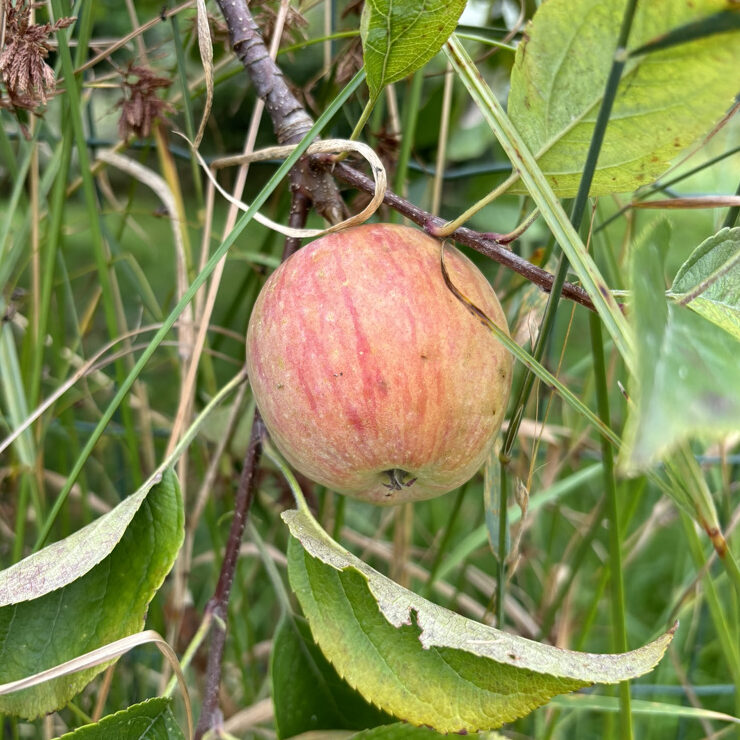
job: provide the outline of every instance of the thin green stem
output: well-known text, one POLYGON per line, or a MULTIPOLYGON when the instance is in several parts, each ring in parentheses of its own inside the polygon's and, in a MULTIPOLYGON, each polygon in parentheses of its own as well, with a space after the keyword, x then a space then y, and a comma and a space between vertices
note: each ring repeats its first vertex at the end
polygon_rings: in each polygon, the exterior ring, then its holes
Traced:
POLYGON ((317 521, 311 512, 297 480, 287 463, 273 446, 269 438, 262 439, 263 454, 276 465, 284 477, 292 493, 298 510, 310 518, 316 525, 317 529, 324 533, 328 538, 329 536, 317 521))
POLYGON ((455 498, 452 509, 447 515, 444 530, 433 560, 429 570, 429 577, 422 587, 422 595, 428 597, 432 592, 432 587, 437 578, 443 559, 448 552, 448 548, 457 519, 470 482, 459 489, 455 498))
MULTIPOLYGON (((723 227, 732 228, 735 224, 740 214, 740 206, 734 206, 729 208, 723 223, 723 227)), ((736 195, 740 197, 740 182, 736 190, 736 195)))
MULTIPOLYGON (((616 650, 623 653, 628 651, 626 620, 626 610, 622 564, 620 528, 613 448, 605 439, 601 438, 601 447, 605 490, 609 523, 609 550, 610 554, 612 625, 616 650)), ((610 425, 609 398, 600 319, 594 314, 589 313, 589 323, 596 384, 597 405, 600 418, 606 425, 610 425)), ((631 740, 633 735, 629 681, 625 681, 619 684, 621 734, 622 740, 631 740)))
POLYGON ((506 545, 508 530, 508 473, 506 464, 502 461, 500 481, 501 489, 500 494, 501 498, 499 516, 497 578, 496 603, 497 629, 503 629, 505 614, 504 608, 506 584, 506 566, 507 550, 506 545))
POLYGON ((448 222, 434 232, 437 236, 443 237, 453 233, 477 213, 504 193, 519 179, 519 174, 514 172, 505 180, 484 197, 475 203, 454 220, 448 222))
POLYGON ((353 38, 359 36, 359 30, 348 30, 344 31, 339 31, 331 34, 305 40, 301 42, 280 48, 278 55, 294 52, 310 46, 328 41, 345 38, 353 38))
POLYGON ((361 133, 364 127, 371 115, 376 103, 377 98, 370 98, 364 108, 362 113, 355 126, 350 136, 350 140, 354 141, 358 140, 361 133))
POLYGON ((478 34, 476 34, 458 31, 456 35, 460 38, 480 43, 486 45, 491 46, 512 52, 512 53, 516 52, 516 47, 478 34))
MULTIPOLYGON (((395 192, 403 194, 406 187, 408 169, 415 138, 415 134, 424 79, 423 71, 419 70, 415 73, 410 87, 409 94, 404 106, 401 127, 401 142, 394 181, 395 192)), ((400 215, 394 210, 392 220, 401 221, 400 215)))

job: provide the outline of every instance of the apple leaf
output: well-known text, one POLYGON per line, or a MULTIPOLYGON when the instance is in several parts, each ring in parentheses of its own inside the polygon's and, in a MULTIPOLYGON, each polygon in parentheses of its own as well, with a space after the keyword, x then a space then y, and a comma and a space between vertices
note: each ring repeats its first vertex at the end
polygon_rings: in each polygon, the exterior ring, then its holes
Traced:
POLYGON ((372 101, 377 98, 384 86, 402 79, 419 69, 436 55, 452 32, 466 4, 466 0, 367 0, 364 5, 360 26, 367 83, 372 101))
POLYGON ((653 669, 673 637, 670 631, 645 647, 622 655, 599 655, 562 650, 485 626, 431 603, 375 571, 331 539, 306 510, 283 513, 292 535, 289 545, 289 579, 308 620, 314 639, 341 676, 378 707, 414 725, 426 725, 440 732, 463 732, 493 729, 526 714, 555 696, 595 683, 614 683, 633 678, 653 669))
POLYGON ((703 242, 691 255, 678 271, 668 295, 678 303, 687 306, 733 335, 740 341, 740 227, 736 228, 724 228, 703 242))
POLYGON ((304 620, 285 617, 281 622, 274 637, 271 659, 272 697, 278 738, 290 738, 305 732, 319 730, 342 729, 356 730, 392 722, 393 718, 369 704, 340 677, 313 641, 310 631, 304 620))
MULTIPOLYGON (((566 198, 575 195, 614 55, 626 0, 550 0, 540 6, 517 49, 509 99, 509 115, 557 194, 566 198)), ((629 59, 619 85, 591 189, 591 195, 630 191, 653 180, 666 169, 673 157, 707 131, 728 110, 738 89, 737 70, 740 66, 740 33, 728 23, 728 31, 629 59)), ((690 3, 673 0, 653 0, 638 3, 629 39, 629 48, 637 48, 679 27, 705 19, 728 8, 727 0, 696 0, 690 3)))
MULTIPOLYGON (((620 468, 629 474, 641 471, 663 458, 682 442, 697 436, 721 436, 740 427, 740 342, 719 327, 685 307, 668 302, 665 294, 663 266, 668 237, 659 225, 654 236, 639 247, 632 259, 633 325, 636 342, 636 369, 630 385, 631 407, 625 428, 624 445, 620 453, 620 468)), ((678 274, 694 285, 698 276, 712 273, 723 259, 702 261, 701 246, 678 274)))
MULTIPOLYGON (((42 671, 140 630, 143 625, 148 604, 170 570, 183 539, 184 519, 182 500, 174 473, 167 471, 158 482, 152 481, 103 517, 62 541, 49 546, 0 573, 0 683, 7 683, 42 671), (85 564, 82 554, 89 557, 92 565, 85 564)), ((30 719, 61 707, 106 666, 102 665, 57 678, 40 685, 0 697, 0 712, 18 715, 30 719)))
MULTIPOLYGON (((158 476, 149 480, 135 493, 125 499, 111 511, 64 539, 49 545, 19 562, 0 572, 0 607, 38 598, 63 587, 80 578, 110 554, 122 537, 128 526, 150 492, 162 479, 158 476)), ((172 474, 168 473, 165 485, 173 486, 172 474)))
POLYGON ((104 717, 98 722, 80 727, 73 731, 60 736, 57 740, 184 740, 184 736, 174 717, 171 707, 172 698, 158 697, 131 706, 114 714, 104 717))

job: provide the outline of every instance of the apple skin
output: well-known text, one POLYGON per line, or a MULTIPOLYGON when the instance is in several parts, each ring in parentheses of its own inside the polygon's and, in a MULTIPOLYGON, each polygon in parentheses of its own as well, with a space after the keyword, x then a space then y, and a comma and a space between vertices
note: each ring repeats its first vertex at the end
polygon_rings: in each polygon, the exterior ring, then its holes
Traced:
MULTIPOLYGON (((291 465, 307 477, 338 492, 383 505, 437 497, 462 485, 482 466, 502 421, 511 385, 512 358, 482 322, 474 317, 446 286, 440 268, 440 242, 417 230, 399 225, 375 224, 352 228, 322 237, 295 253, 270 276, 255 302, 247 333, 247 368, 255 400, 273 441, 291 465)), ((505 316, 490 284, 473 263, 453 247, 445 249, 445 264, 454 285, 497 324, 508 331, 505 316)))

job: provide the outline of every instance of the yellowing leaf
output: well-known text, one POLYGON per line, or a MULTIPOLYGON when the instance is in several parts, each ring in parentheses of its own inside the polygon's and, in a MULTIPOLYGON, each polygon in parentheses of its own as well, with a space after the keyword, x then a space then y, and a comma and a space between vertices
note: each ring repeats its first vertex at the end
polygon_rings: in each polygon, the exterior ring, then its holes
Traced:
POLYGON ((391 714, 414 725, 426 725, 440 732, 467 732, 493 729, 525 715, 554 696, 595 683, 616 683, 648 672, 660 659, 673 636, 671 631, 643 648, 621 655, 600 655, 563 650, 500 631, 465 618, 428 601, 384 577, 333 541, 306 512, 291 511, 282 514, 293 536, 289 546, 289 576, 318 645, 342 677, 370 701, 391 714))
MULTIPOLYGON (((540 7, 517 50, 509 98, 510 117, 559 196, 572 197, 577 189, 613 58, 626 0, 549 0, 540 7)), ((740 33, 731 30, 629 59, 619 85, 591 189, 591 195, 630 191, 662 174, 675 155, 706 132, 729 108, 739 87, 737 71, 740 66, 740 33)), ((666 33, 729 8, 727 0, 652 0, 638 3, 628 43, 632 50, 666 33)))

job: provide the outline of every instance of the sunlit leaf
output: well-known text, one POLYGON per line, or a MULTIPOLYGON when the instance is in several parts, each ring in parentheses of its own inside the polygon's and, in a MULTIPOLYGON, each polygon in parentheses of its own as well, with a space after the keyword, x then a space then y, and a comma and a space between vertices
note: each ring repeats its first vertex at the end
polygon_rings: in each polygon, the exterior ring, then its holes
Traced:
POLYGON ((309 628, 303 620, 286 618, 281 621, 274 638, 271 660, 272 694, 278 738, 289 738, 305 732, 324 729, 361 729, 392 722, 392 718, 366 702, 358 693, 342 680, 312 639, 309 628))
POLYGON ((463 732, 492 729, 524 715, 556 695, 594 683, 615 683, 650 671, 663 654, 673 635, 669 632, 641 649, 619 655, 599 655, 573 652, 541 644, 482 625, 436 605, 390 581, 334 542, 306 512, 290 511, 283 514, 294 538, 289 544, 289 576, 317 643, 342 677, 376 705, 413 725, 426 725, 440 732, 463 732))
POLYGON ((724 228, 703 242, 680 268, 675 278, 669 295, 679 303, 687 306, 740 339, 740 228, 724 228))
POLYGON ((466 4, 466 0, 367 0, 363 9, 360 29, 363 44, 366 78, 372 100, 376 98, 384 86, 404 78, 418 70, 438 53, 452 32, 466 4))
POLYGON ((114 714, 102 718, 99 722, 83 726, 72 732, 63 735, 57 740, 184 740, 184 736, 174 717, 171 707, 172 699, 157 697, 129 707, 114 714))
MULTIPOLYGON (((160 483, 141 490, 124 501, 110 513, 61 542, 49 546, 0 574, 0 657, 0 683, 7 683, 39 672, 142 629, 148 604, 171 568, 183 537, 184 515, 179 487, 173 473, 166 472, 160 483), (92 566, 87 567, 81 553, 91 558, 92 566)), ((0 711, 31 718, 61 707, 106 666, 102 665, 58 678, 38 686, 0 697, 0 711)))
MULTIPOLYGON (((695 437, 717 437, 740 428, 740 343, 731 335, 687 308, 668 302, 665 293, 663 266, 666 237, 649 238, 632 256, 632 288, 634 296, 631 311, 636 342, 636 373, 630 385, 631 406, 624 434, 624 445, 620 454, 620 466, 626 472, 640 471, 657 462, 682 442, 695 437)), ((683 274, 689 282, 692 274, 705 274, 698 258, 683 274)))
MULTIPOLYGON (((556 191, 560 196, 572 196, 576 192, 616 47, 626 0, 549 0, 541 5, 517 50, 509 98, 509 115, 556 191)), ((740 66, 740 32, 730 31, 629 59, 619 85, 591 189, 592 195, 629 191, 647 183, 663 172, 675 155, 710 129, 730 107, 738 88, 737 70, 740 66)), ((638 3, 627 48, 636 48, 676 28, 722 11, 730 7, 726 0, 696 0, 690 3, 676 0, 654 0, 638 3)))

